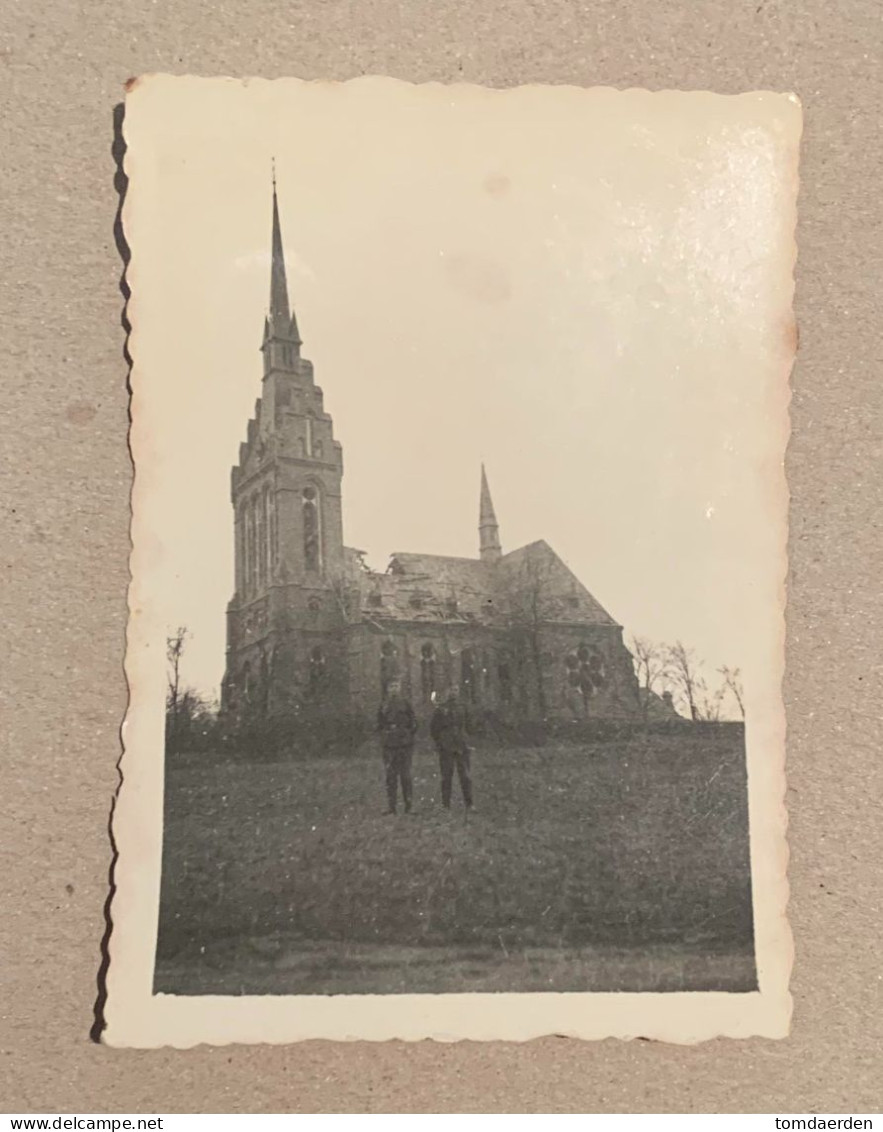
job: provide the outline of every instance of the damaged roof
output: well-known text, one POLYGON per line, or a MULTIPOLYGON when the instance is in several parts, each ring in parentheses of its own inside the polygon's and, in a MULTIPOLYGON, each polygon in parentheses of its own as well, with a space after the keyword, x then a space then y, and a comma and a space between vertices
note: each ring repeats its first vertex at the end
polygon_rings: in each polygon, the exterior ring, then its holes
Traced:
POLYGON ((545 541, 538 541, 504 555, 496 562, 474 558, 398 552, 392 555, 385 573, 368 570, 359 551, 347 549, 351 585, 356 590, 361 617, 372 622, 462 623, 505 624, 530 618, 545 623, 616 625, 614 621, 545 541))

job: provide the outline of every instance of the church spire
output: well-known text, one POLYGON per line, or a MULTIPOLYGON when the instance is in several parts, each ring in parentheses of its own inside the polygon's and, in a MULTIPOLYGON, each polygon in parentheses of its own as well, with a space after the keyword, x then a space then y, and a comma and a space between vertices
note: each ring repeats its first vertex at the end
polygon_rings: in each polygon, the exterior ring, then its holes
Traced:
POLYGON ((269 314, 265 331, 265 341, 278 340, 299 348, 301 343, 295 315, 289 304, 287 280, 278 204, 274 162, 272 186, 272 243, 270 299, 269 314))
POLYGON ((288 297, 286 272, 283 249, 274 168, 273 181, 272 255, 271 271, 270 316, 278 330, 284 327, 291 314, 288 297))
POLYGON ((501 558, 502 554, 498 525, 492 501, 484 464, 482 464, 481 471, 480 513, 479 521, 480 557, 483 561, 495 562, 501 558))

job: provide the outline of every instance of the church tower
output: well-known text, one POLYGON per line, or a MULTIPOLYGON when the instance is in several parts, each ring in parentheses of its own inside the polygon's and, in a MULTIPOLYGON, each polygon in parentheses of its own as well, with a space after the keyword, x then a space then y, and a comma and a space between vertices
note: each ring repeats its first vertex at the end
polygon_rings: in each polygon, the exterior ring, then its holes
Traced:
POLYGON ((335 594, 344 570, 341 504, 342 448, 334 438, 332 417, 324 410, 322 389, 315 384, 312 363, 301 355, 302 344, 296 317, 290 304, 275 177, 273 182, 269 311, 264 321, 262 390, 232 473, 231 488, 235 534, 235 594, 229 605, 227 664, 222 700, 238 711, 250 704, 270 713, 303 694, 330 666, 340 628, 341 614, 335 594))

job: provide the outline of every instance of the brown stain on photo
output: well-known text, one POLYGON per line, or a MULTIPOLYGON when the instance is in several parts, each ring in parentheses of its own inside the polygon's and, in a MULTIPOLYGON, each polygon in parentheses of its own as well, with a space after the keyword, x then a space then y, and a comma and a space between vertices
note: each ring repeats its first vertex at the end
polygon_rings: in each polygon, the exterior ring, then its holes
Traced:
POLYGON ((484 182, 483 186, 486 192, 493 198, 500 199, 506 196, 509 192, 511 188, 511 181, 509 177, 503 174, 496 173, 488 176, 484 182))

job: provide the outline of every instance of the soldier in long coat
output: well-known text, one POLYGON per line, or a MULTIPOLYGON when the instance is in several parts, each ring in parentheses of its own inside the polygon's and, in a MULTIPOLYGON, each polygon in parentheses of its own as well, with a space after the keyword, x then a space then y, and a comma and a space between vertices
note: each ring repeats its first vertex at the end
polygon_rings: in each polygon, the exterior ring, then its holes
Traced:
POLYGON ((467 722, 465 710, 459 700, 458 691, 455 686, 435 709, 430 724, 430 731, 439 755, 442 803, 446 809, 450 809, 454 769, 457 772, 465 806, 470 811, 473 806, 473 796, 470 761, 470 750, 467 740, 467 722))
POLYGON ((410 812, 412 805, 412 777, 411 770, 417 722, 412 706, 406 697, 402 695, 400 681, 394 680, 389 683, 386 694, 379 710, 377 723, 384 763, 388 804, 387 814, 396 814, 398 787, 400 781, 405 813, 410 812))

